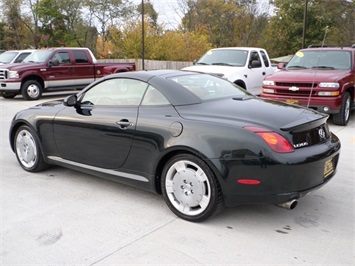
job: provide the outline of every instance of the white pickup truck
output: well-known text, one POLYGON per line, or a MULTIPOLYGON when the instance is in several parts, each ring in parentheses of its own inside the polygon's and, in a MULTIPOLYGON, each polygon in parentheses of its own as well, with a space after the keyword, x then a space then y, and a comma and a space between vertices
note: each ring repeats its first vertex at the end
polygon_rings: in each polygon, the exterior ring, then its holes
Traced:
POLYGON ((276 71, 276 67, 272 66, 266 50, 260 48, 250 47, 230 47, 226 48, 216 48, 210 50, 194 63, 194 65, 182 69, 186 70, 214 74, 223 77, 240 86, 255 95, 260 95, 262 90, 263 81, 265 77, 272 74, 276 71))
POLYGON ((16 63, 21 63, 25 58, 37 50, 8 50, 10 51, 6 51, 0 54, 0 65, 16 63))

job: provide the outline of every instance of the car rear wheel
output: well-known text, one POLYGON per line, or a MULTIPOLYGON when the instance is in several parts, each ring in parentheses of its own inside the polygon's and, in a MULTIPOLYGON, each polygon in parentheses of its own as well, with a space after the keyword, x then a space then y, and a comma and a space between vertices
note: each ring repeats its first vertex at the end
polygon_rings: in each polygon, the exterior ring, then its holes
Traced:
POLYGON ((186 220, 194 222, 200 222, 220 212, 223 208, 224 204, 223 205, 222 193, 218 183, 214 175, 207 165, 200 159, 192 155, 186 154, 182 154, 174 157, 168 161, 163 170, 161 182, 162 190, 164 198, 169 208, 179 217, 186 220))
POLYGON ((25 82, 24 82, 21 88, 21 92, 23 97, 27 100, 38 100, 41 96, 43 91, 43 87, 38 81, 34 80, 29 80, 25 82))
POLYGON ((30 172, 37 172, 42 170, 48 167, 48 166, 44 161, 42 153, 35 135, 31 129, 27 126, 21 126, 17 131, 15 136, 14 143, 15 151, 17 159, 23 169, 30 172))
POLYGON ((349 92, 345 92, 344 95, 342 102, 341 108, 339 113, 333 115, 332 118, 334 124, 343 126, 347 125, 348 122, 350 117, 351 103, 351 98, 349 92))

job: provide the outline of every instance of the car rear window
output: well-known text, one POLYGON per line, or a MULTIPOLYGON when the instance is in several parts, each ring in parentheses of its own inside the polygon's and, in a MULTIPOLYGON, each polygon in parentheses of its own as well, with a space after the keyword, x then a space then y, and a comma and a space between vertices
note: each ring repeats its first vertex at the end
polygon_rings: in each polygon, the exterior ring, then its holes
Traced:
POLYGON ((173 77, 169 78, 171 80, 187 89, 202 100, 215 99, 249 94, 245 90, 234 84, 224 79, 207 74, 192 74, 186 75, 173 77))

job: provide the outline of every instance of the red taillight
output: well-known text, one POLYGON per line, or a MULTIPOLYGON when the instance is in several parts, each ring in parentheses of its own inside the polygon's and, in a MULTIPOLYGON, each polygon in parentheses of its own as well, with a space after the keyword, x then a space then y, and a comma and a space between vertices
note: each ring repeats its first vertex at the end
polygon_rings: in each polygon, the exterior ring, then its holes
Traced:
POLYGON ((248 185, 259 185, 261 182, 259 180, 251 179, 241 179, 237 180, 238 183, 248 185))
POLYGON ((264 128, 257 127, 252 126, 248 126, 243 128, 257 134, 276 152, 281 153, 287 153, 295 151, 293 147, 284 137, 277 133, 264 128))

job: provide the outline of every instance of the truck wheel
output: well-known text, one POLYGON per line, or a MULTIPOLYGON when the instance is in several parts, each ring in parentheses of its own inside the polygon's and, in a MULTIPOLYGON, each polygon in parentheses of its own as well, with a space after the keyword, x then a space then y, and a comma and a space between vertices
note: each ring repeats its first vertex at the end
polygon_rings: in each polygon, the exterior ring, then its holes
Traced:
POLYGON ((28 80, 22 84, 21 89, 22 96, 27 100, 38 100, 41 96, 43 91, 43 87, 38 81, 34 80, 28 80))
POLYGON ((344 95, 339 113, 333 115, 332 117, 333 123, 337 125, 346 126, 348 122, 350 117, 351 103, 351 98, 349 92, 345 92, 344 95))
POLYGON ((1 96, 6 99, 10 99, 14 98, 17 94, 18 93, 8 92, 3 92, 2 91, 1 96))

